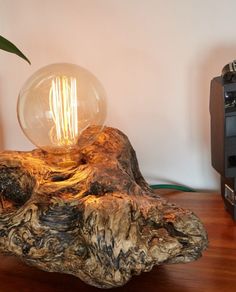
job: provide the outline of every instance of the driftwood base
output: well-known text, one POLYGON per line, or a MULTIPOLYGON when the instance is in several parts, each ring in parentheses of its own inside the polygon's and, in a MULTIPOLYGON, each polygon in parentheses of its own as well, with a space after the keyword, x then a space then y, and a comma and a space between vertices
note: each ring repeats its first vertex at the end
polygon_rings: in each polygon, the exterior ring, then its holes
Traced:
POLYGON ((155 265, 175 263, 184 263, 196 260, 207 245, 207 237, 205 229, 199 220, 192 212, 178 207, 170 203, 153 193, 144 180, 139 170, 135 153, 126 136, 118 130, 106 127, 94 143, 83 150, 77 158, 76 165, 71 168, 58 167, 52 163, 53 157, 39 150, 28 152, 4 152, 0 154, 0 252, 18 256, 26 263, 47 271, 72 274, 89 284, 102 288, 110 288, 124 285, 132 276, 151 269, 155 265))

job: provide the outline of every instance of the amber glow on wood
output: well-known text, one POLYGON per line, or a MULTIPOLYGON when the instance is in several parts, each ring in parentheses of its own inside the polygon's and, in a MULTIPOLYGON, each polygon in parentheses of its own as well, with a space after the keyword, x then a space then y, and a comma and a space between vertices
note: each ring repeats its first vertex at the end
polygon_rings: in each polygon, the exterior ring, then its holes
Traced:
MULTIPOLYGON (((28 152, 1 152, 0 157, 0 185, 1 189, 0 198, 0 252, 5 254, 16 255, 26 263, 47 271, 72 274, 90 285, 102 288, 109 288, 121 286, 128 282, 133 275, 138 275, 142 272, 150 271, 154 265, 185 263, 198 259, 207 246, 207 235, 204 227, 199 218, 191 210, 184 209, 166 201, 151 190, 140 172, 135 152, 126 136, 117 129, 105 128, 94 143, 84 148, 75 160, 75 164, 72 168, 68 168, 52 165, 52 155, 39 150, 28 152)), ((86 135, 90 135, 96 128, 86 129, 86 135)))

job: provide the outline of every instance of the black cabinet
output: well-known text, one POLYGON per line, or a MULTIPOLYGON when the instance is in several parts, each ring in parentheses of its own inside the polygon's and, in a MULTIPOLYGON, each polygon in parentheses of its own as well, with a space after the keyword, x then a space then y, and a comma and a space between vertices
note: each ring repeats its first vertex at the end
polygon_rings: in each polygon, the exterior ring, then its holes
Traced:
POLYGON ((221 175, 221 193, 227 209, 236 221, 236 197, 235 193, 236 187, 236 82, 225 83, 222 77, 216 77, 211 81, 210 98, 211 131, 211 143, 212 165, 221 175))

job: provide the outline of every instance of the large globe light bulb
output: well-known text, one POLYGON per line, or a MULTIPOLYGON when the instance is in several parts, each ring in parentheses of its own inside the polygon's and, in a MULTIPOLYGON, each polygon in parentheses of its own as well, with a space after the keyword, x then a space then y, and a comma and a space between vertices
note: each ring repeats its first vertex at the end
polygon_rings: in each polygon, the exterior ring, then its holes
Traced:
POLYGON ((23 131, 30 141, 38 147, 49 153, 60 154, 77 151, 88 144, 93 142, 103 127, 106 115, 106 95, 102 85, 93 74, 83 68, 73 64, 62 63, 49 65, 39 70, 28 79, 19 94, 17 109, 19 123, 23 131))

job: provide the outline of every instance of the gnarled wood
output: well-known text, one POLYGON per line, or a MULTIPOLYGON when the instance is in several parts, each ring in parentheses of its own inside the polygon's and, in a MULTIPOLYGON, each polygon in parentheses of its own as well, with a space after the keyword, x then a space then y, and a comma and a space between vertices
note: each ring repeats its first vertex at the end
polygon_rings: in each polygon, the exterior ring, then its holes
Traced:
POLYGON ((27 263, 47 271, 66 273, 75 275, 87 283, 102 288, 109 288, 124 285, 131 277, 145 271, 149 271, 153 266, 168 263, 184 263, 197 259, 208 243, 206 232, 200 221, 191 211, 180 208, 173 204, 169 203, 152 192, 140 173, 135 153, 126 136, 118 130, 106 127, 103 132, 98 136, 96 142, 82 150, 76 158, 76 164, 72 168, 55 165, 55 157, 38 150, 27 152, 3 152, 0 156, 0 199, 0 252, 18 256, 27 263))

